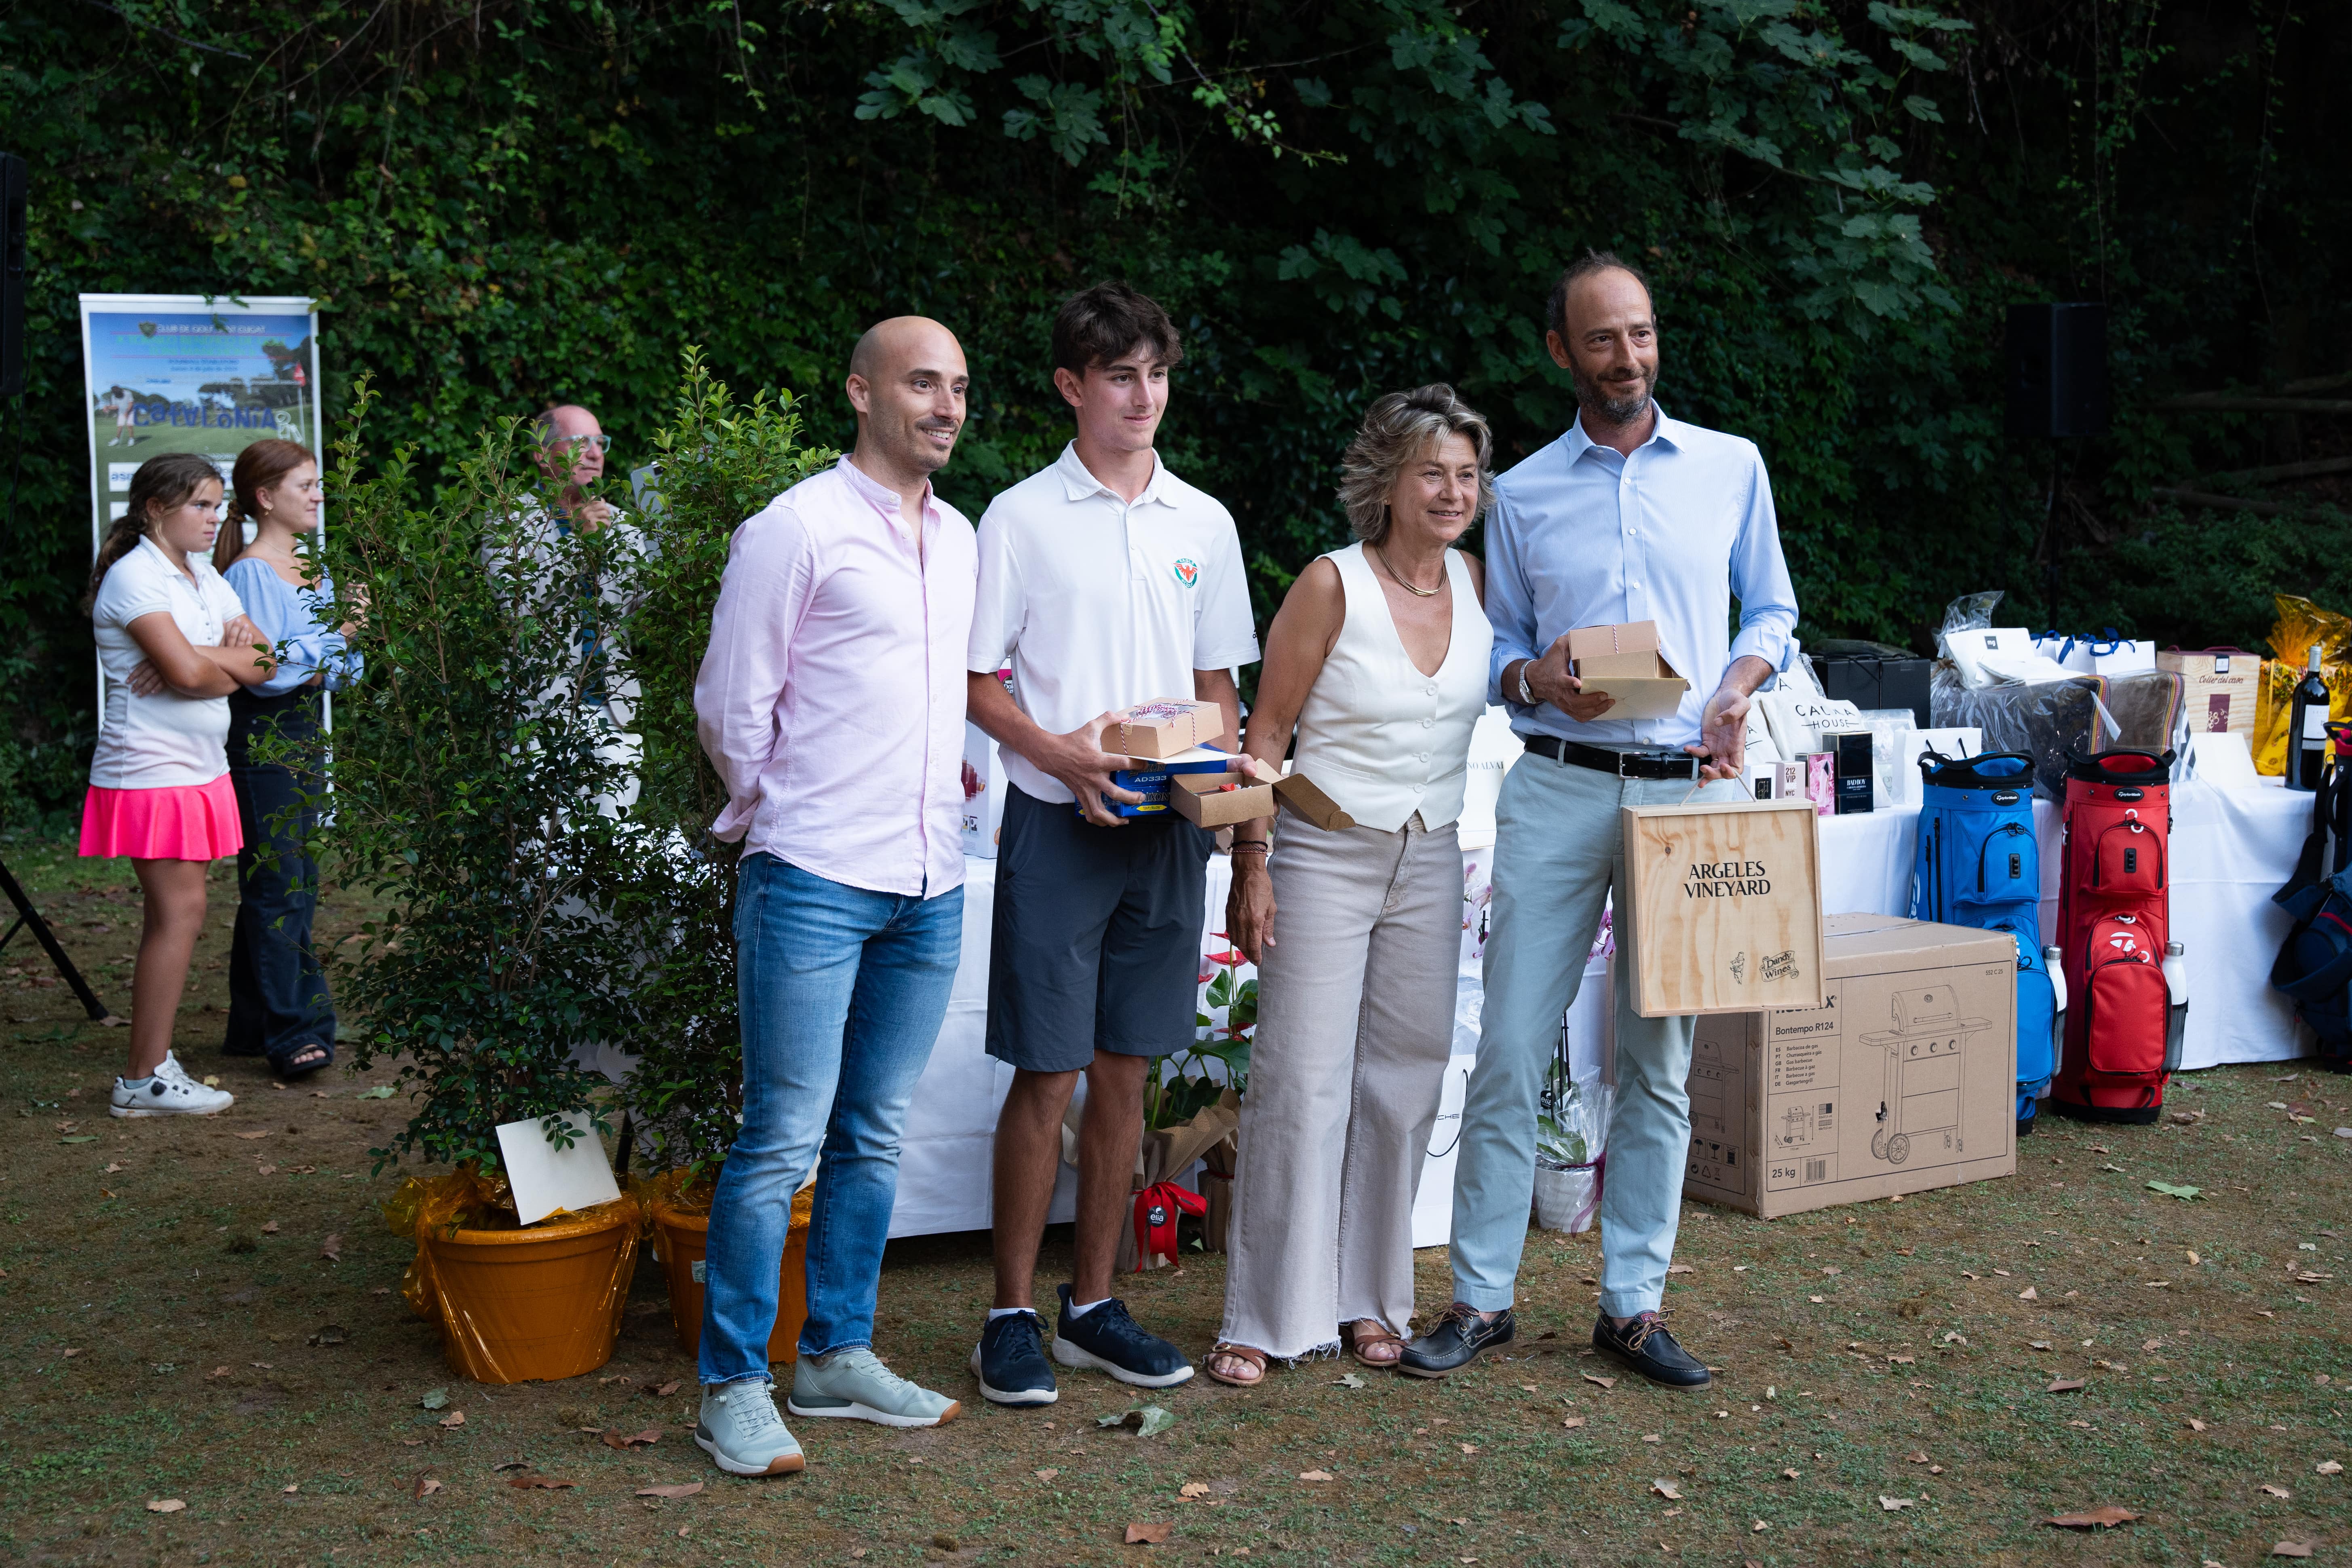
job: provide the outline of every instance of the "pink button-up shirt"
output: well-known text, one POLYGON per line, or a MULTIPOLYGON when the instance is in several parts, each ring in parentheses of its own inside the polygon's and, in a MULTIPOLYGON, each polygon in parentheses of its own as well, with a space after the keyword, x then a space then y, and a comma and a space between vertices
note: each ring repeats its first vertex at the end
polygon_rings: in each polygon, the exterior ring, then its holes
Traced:
POLYGON ((695 692, 698 735, 730 797, 712 831, 828 879, 879 892, 930 897, 962 885, 961 768, 966 701, 965 655, 977 576, 974 530, 961 514, 927 492, 919 548, 896 493, 865 475, 847 458, 794 486, 736 530, 695 692))

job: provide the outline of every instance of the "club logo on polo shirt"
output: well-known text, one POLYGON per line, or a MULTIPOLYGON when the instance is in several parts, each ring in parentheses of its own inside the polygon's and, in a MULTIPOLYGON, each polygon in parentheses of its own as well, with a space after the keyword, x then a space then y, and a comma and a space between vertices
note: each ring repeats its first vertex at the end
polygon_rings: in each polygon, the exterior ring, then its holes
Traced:
POLYGON ((1189 558, 1179 558, 1172 564, 1172 570, 1178 581, 1188 589, 1196 586, 1200 572, 1197 563, 1189 558))

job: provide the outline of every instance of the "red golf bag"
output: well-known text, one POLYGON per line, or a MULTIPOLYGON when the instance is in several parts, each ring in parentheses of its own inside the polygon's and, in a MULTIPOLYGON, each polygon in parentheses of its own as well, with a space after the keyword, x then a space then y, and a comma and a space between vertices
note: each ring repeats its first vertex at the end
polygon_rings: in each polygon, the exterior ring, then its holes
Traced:
POLYGON ((2179 1064, 2179 1043, 2164 969, 2168 935, 2169 837, 2168 770, 2174 754, 2118 750, 2086 758, 2069 753, 2057 936, 2070 998, 2062 1058, 2052 1087, 2052 1110, 2084 1121, 2144 1124, 2157 1121, 2168 1077, 2179 1064))

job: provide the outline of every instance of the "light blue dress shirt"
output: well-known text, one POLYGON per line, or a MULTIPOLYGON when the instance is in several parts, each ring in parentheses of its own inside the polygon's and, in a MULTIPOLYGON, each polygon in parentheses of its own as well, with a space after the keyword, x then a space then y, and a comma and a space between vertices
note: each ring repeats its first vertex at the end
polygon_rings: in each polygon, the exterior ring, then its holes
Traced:
POLYGON ((1598 745, 1679 747, 1699 742, 1703 710, 1733 659, 1752 654, 1782 670, 1791 652, 1798 607, 1780 541, 1768 476, 1757 447, 1742 438, 1674 420, 1659 411, 1652 436, 1628 458, 1589 439, 1580 423, 1499 478, 1486 532, 1487 612, 1494 632, 1488 696, 1509 706, 1514 730, 1598 745), (1691 686, 1674 717, 1577 722, 1549 704, 1524 706, 1500 679, 1510 662, 1538 657, 1571 629, 1645 621, 1657 623, 1664 658, 1691 686), (1739 633, 1730 634, 1733 598, 1738 600, 1739 633))
POLYGON ((314 676, 323 675, 327 689, 343 689, 360 679, 363 669, 362 657, 347 647, 342 635, 319 620, 319 608, 331 601, 331 584, 321 579, 319 591, 287 584, 265 560, 247 555, 232 563, 223 576, 236 592, 249 618, 280 653, 278 666, 268 679, 247 689, 256 697, 276 697, 300 688, 314 676))

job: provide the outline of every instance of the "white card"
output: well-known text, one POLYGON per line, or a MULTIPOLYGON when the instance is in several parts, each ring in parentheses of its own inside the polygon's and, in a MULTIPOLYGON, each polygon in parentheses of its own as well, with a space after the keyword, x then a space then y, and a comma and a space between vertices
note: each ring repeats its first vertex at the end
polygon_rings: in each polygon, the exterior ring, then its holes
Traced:
POLYGON ((550 1144, 538 1117, 501 1125, 495 1130, 520 1223, 530 1225, 559 1210, 576 1212, 618 1199, 620 1194, 604 1148, 584 1110, 565 1115, 576 1139, 567 1150, 550 1144))

